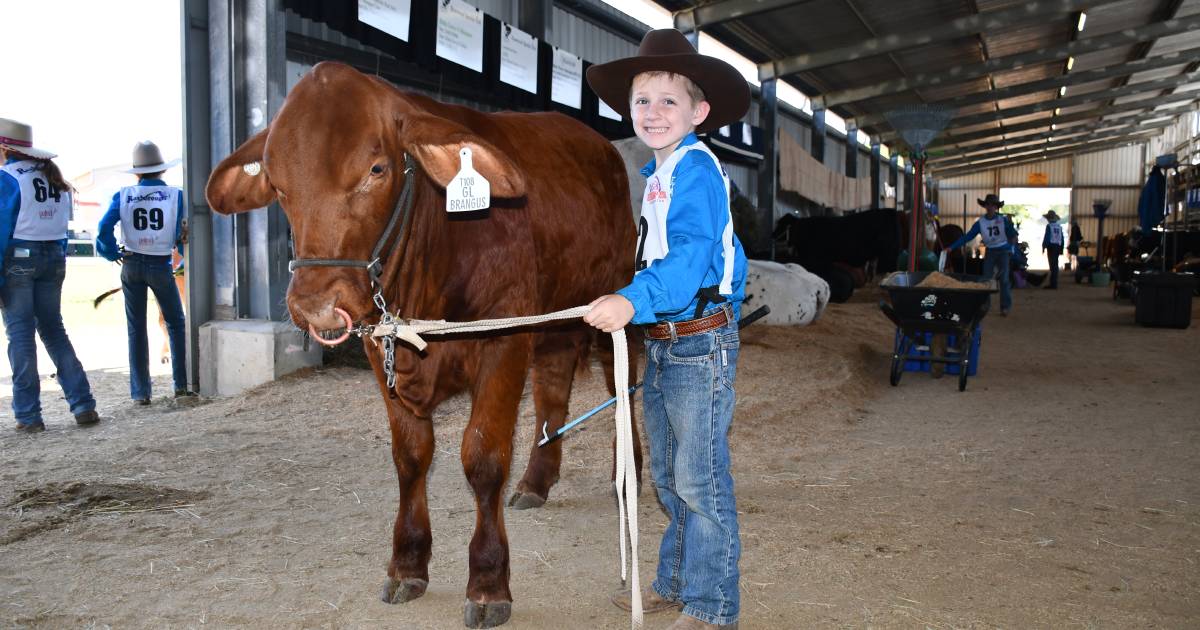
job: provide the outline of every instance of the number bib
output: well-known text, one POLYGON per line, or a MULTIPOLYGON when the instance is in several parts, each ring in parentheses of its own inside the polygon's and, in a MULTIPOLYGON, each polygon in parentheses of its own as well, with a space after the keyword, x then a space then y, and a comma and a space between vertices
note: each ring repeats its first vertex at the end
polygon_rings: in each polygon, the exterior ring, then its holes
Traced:
POLYGON ((14 177, 18 182, 21 194, 21 204, 13 234, 14 238, 32 241, 51 241, 66 239, 72 206, 72 199, 69 191, 61 191, 51 184, 38 162, 29 160, 10 163, 0 169, 14 177))
POLYGON ((1057 224, 1050 224, 1049 227, 1050 228, 1049 241, 1052 245, 1060 246, 1061 247, 1063 243, 1063 229, 1061 225, 1057 224))
POLYGON ((735 254, 732 216, 728 203, 730 187, 729 179, 718 159, 702 141, 678 148, 660 165, 656 165, 656 171, 647 178, 638 226, 638 243, 635 255, 635 272, 639 272, 649 267, 654 261, 664 258, 669 250, 667 230, 667 219, 673 192, 675 169, 681 159, 690 151, 700 151, 712 159, 723 181, 726 193, 726 223, 721 242, 724 256, 724 265, 718 291, 724 295, 732 294, 733 269, 735 254))
POLYGON ((177 212, 179 189, 171 186, 134 186, 123 188, 120 192, 120 211, 122 236, 126 250, 147 255, 170 255, 175 245, 176 233, 177 212))
POLYGON ((1008 239, 1005 229, 1005 218, 998 213, 995 218, 990 220, 983 216, 978 220, 983 243, 989 250, 994 249, 998 249, 1004 246, 1008 243, 1008 239))

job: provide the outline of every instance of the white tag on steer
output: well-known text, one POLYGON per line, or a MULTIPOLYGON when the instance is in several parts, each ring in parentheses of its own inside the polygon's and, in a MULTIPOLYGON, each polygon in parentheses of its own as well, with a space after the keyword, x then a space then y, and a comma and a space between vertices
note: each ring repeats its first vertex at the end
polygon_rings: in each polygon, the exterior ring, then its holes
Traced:
POLYGON ((463 147, 460 151, 460 170, 446 187, 446 212, 458 212, 482 210, 490 207, 490 183, 481 175, 472 168, 472 153, 470 147, 463 147))

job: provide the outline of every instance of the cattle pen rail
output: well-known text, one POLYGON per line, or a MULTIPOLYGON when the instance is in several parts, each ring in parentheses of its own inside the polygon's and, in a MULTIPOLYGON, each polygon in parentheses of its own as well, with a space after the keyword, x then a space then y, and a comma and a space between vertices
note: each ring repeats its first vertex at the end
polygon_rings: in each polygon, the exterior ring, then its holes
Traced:
MULTIPOLYGON (((617 497, 622 581, 629 576, 631 591, 631 627, 637 629, 643 626, 643 612, 638 564, 637 482, 633 448, 632 417, 629 396, 627 339, 623 328, 612 332, 615 389, 617 394, 616 431, 616 467, 614 483, 617 497), (626 532, 628 527, 629 563, 627 563, 626 532)), ((357 329, 358 334, 369 334, 372 339, 385 339, 385 347, 389 347, 397 338, 422 351, 427 345, 421 334, 446 334, 480 332, 520 327, 558 320, 581 318, 591 310, 590 304, 540 315, 480 320, 465 322, 450 322, 443 320, 404 320, 386 313, 381 324, 357 329)))

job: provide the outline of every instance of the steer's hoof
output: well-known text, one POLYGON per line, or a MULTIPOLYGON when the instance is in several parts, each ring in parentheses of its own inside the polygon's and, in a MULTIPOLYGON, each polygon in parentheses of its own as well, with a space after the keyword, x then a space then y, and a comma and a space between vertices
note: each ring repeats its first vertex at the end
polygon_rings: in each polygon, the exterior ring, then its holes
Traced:
POLYGON ((508 506, 518 510, 532 509, 542 507, 547 499, 531 492, 523 492, 518 490, 511 496, 508 506))
POLYGON ((464 623, 467 628, 489 628, 498 626, 507 622, 511 615, 512 603, 507 601, 478 603, 467 599, 465 603, 464 614, 464 623))
POLYGON ((422 596, 426 591, 428 584, 426 580, 415 578, 405 578, 401 579, 389 578, 384 587, 381 598, 385 603, 394 604, 404 603, 422 596))

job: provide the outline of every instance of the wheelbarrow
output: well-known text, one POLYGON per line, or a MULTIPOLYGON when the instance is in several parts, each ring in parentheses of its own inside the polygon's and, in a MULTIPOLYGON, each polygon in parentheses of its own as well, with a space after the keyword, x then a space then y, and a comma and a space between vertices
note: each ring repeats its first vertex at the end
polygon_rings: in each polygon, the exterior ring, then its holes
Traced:
POLYGON ((951 273, 944 274, 962 282, 986 283, 987 288, 949 288, 917 286, 932 272, 894 272, 885 277, 880 286, 888 292, 890 302, 880 301, 880 309, 898 327, 890 372, 890 384, 898 386, 906 362, 911 360, 958 365, 958 391, 965 391, 969 372, 970 348, 977 328, 990 307, 990 296, 998 291, 995 281, 979 276, 951 273), (955 343, 940 350, 926 339, 938 339, 938 335, 954 335, 955 343), (927 354, 911 354, 918 351, 927 354))

